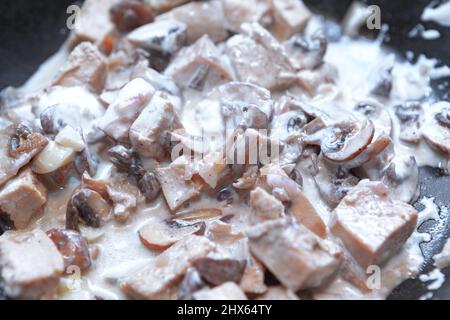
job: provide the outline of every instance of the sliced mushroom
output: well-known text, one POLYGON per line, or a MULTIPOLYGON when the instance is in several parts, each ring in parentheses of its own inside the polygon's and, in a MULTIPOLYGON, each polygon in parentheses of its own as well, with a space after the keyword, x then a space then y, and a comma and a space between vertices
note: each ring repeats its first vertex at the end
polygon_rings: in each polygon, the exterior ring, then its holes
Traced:
POLYGON ((323 63, 323 59, 327 49, 327 39, 325 35, 321 30, 318 30, 312 34, 304 36, 297 34, 290 38, 284 45, 286 51, 290 59, 291 63, 296 70, 307 69, 313 69, 323 63))
POLYGON ((273 103, 270 91, 249 83, 237 82, 231 82, 217 88, 216 93, 221 101, 222 110, 222 114, 226 123, 226 129, 233 129, 239 126, 243 126, 245 128, 266 129, 272 116, 273 110, 273 103))
POLYGON ((91 259, 88 244, 85 238, 81 236, 78 232, 70 230, 58 229, 52 229, 46 232, 49 237, 55 244, 58 250, 62 255, 64 260, 64 264, 66 269, 71 266, 78 266, 82 270, 88 269, 91 265, 91 259))
POLYGON ((354 110, 362 115, 366 118, 372 121, 375 127, 375 132, 374 136, 375 138, 383 134, 391 136, 392 130, 392 120, 390 115, 388 111, 377 101, 373 99, 367 99, 367 100, 360 102, 355 106, 354 110))
POLYGON ((392 198, 394 199, 403 201, 409 203, 417 198, 419 189, 418 190, 419 182, 419 171, 415 156, 399 156, 394 157, 394 158, 389 165, 383 172, 382 182, 390 188, 392 198))
POLYGON ((193 221, 200 220, 206 220, 216 218, 222 216, 222 212, 220 209, 210 208, 206 208, 204 209, 197 209, 181 211, 179 212, 175 215, 173 217, 174 220, 193 221))
POLYGON ((420 129, 424 111, 422 106, 420 102, 415 101, 411 101, 406 103, 402 105, 398 105, 394 107, 395 113, 400 124, 400 130, 399 135, 400 139, 406 142, 413 143, 418 143, 420 140, 420 129))
POLYGON ((324 161, 318 161, 318 169, 317 173, 314 177, 315 182, 319 189, 321 195, 330 205, 336 206, 354 186, 358 184, 359 180, 356 176, 352 175, 349 171, 339 166, 331 166, 327 165, 324 161))
POLYGON ((17 127, 14 135, 10 137, 9 146, 9 156, 15 158, 19 158, 23 154, 28 154, 32 152, 38 152, 42 150, 48 143, 48 141, 42 134, 33 132, 34 131, 31 126, 25 123, 20 123, 17 127))
POLYGON ((428 143, 434 148, 438 150, 447 155, 450 155, 450 104, 446 102, 440 102, 435 104, 430 107, 431 114, 427 120, 425 125, 422 130, 422 134, 428 143))
POLYGON ((217 286, 222 284, 226 282, 234 282, 238 284, 242 277, 245 270, 246 265, 246 261, 239 260, 226 258, 224 259, 220 259, 206 257, 195 260, 193 265, 197 270, 203 279, 208 283, 212 285, 217 286))
POLYGON ((193 223, 188 223, 180 220, 160 221, 152 220, 139 229, 139 235, 141 242, 148 248, 152 250, 165 250, 176 242, 189 235, 196 234, 203 234, 205 227, 205 222, 193 223))
POLYGON ((108 154, 112 162, 120 169, 132 174, 136 180, 139 189, 146 199, 148 201, 154 201, 160 192, 161 187, 158 179, 154 173, 146 171, 143 167, 142 161, 137 153, 130 149, 128 149, 122 145, 118 145, 108 150, 108 154))
POLYGON ((76 191, 72 196, 67 205, 66 218, 66 229, 78 231, 79 229, 79 223, 81 219, 86 225, 97 228, 101 226, 102 222, 106 219, 110 211, 110 206, 100 194, 92 190, 84 188, 76 191))
POLYGON ((294 135, 299 135, 301 130, 308 122, 307 117, 302 111, 299 110, 295 111, 289 111, 274 117, 271 123, 270 132, 270 139, 277 139, 280 141, 287 141, 294 135))
POLYGON ((363 151, 371 142, 374 135, 375 129, 372 121, 366 120, 361 124, 354 122, 341 122, 325 129, 325 133, 321 140, 320 144, 323 155, 328 160, 338 163, 343 163, 353 159, 363 151))

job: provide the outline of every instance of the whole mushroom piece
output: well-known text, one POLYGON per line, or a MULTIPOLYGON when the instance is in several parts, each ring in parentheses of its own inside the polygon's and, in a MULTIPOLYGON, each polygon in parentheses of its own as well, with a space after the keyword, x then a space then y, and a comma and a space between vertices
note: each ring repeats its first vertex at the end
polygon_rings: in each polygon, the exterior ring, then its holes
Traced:
POLYGON ((430 106, 430 112, 423 128, 422 129, 422 134, 425 139, 432 147, 449 156, 450 156, 450 103, 446 102, 440 102, 430 106))

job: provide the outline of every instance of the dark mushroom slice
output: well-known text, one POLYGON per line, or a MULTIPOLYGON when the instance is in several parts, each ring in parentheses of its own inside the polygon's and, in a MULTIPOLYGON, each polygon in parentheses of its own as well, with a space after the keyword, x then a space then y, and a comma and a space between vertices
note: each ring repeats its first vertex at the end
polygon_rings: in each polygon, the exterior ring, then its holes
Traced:
POLYGON ((318 170, 316 175, 314 175, 314 179, 317 186, 321 195, 325 201, 334 206, 338 205, 339 203, 353 187, 357 185, 359 181, 357 177, 350 173, 349 170, 343 168, 339 166, 334 167, 326 164, 324 161, 318 161, 318 170))
POLYGON ((58 250, 62 255, 64 260, 64 264, 66 269, 70 266, 78 266, 82 270, 87 270, 91 265, 91 259, 88 245, 87 240, 83 237, 76 231, 61 229, 52 229, 46 232, 49 237, 55 244, 58 250))
POLYGON ((109 11, 111 20, 115 25, 120 32, 127 32, 132 30, 145 24, 149 23, 153 21, 153 15, 151 7, 148 5, 139 1, 133 0, 123 0, 118 3, 112 6, 109 11))
POLYGON ((143 166, 142 161, 137 153, 131 149, 128 149, 122 145, 118 145, 108 150, 108 154, 112 163, 118 168, 133 175, 136 180, 139 189, 146 199, 147 201, 151 201, 155 200, 159 193, 161 188, 160 183, 156 175, 152 172, 146 171, 143 166))
POLYGON ((139 229, 138 233, 141 241, 146 247, 152 250, 164 250, 183 238, 189 235, 196 234, 198 235, 203 233, 206 227, 204 222, 190 223, 180 220, 158 221, 152 220, 139 229))
POLYGON ((343 163, 353 159, 363 151, 371 142, 374 135, 375 129, 372 121, 366 119, 362 124, 355 122, 342 122, 334 125, 326 129, 320 144, 323 155, 326 159, 338 163, 343 163))
POLYGON ((18 124, 14 134, 10 137, 9 144, 9 148, 8 152, 10 157, 14 158, 18 158, 23 154, 28 154, 32 152, 38 152, 44 148, 48 143, 48 141, 42 134, 34 132, 35 131, 30 124, 23 122, 23 123, 18 124))
POLYGON ((238 284, 242 278, 245 270, 246 264, 246 260, 241 260, 226 258, 217 258, 205 257, 195 260, 193 263, 193 265, 197 270, 203 279, 208 283, 212 285, 217 286, 222 284, 226 282, 234 282, 238 284))
POLYGON ((303 35, 297 34, 290 38, 284 45, 284 47, 290 59, 291 63, 296 70, 307 69, 313 69, 321 65, 327 49, 328 42, 326 37, 322 30, 318 30, 310 35, 303 35))
POLYGON ((404 104, 395 106, 394 108, 396 116, 400 124, 399 138, 403 141, 411 143, 418 143, 420 140, 420 129, 424 111, 422 106, 420 102, 415 101, 411 101, 404 104))
POLYGON ((390 188, 392 199, 400 200, 409 203, 410 203, 417 198, 419 189, 419 171, 415 156, 396 156, 384 171, 381 181, 390 188))
POLYGON ((69 108, 64 105, 59 104, 48 107, 41 112, 40 116, 40 120, 41 126, 43 130, 46 134, 56 134, 65 127, 69 125, 73 128, 80 128, 80 116, 74 108, 69 108))
POLYGON ((371 120, 375 127, 375 138, 382 134, 386 135, 391 136, 392 130, 392 120, 390 115, 388 111, 384 107, 384 106, 377 101, 373 99, 369 99, 360 102, 355 106, 354 110, 362 115, 367 119, 371 120))
POLYGON ((433 109, 437 109, 426 123, 422 130, 422 134, 425 139, 432 147, 449 156, 450 154, 450 105, 445 102, 441 102, 431 106, 433 109))
POLYGON ((95 228, 99 228, 110 212, 110 206, 100 194, 93 190, 84 188, 76 191, 72 196, 67 205, 66 216, 66 229, 79 231, 79 224, 80 220, 87 225, 95 228))
POLYGON ((98 166, 98 160, 90 151, 88 146, 86 146, 83 150, 76 155, 74 161, 74 166, 76 170, 80 176, 85 172, 89 172, 89 175, 93 176, 96 174, 98 166))

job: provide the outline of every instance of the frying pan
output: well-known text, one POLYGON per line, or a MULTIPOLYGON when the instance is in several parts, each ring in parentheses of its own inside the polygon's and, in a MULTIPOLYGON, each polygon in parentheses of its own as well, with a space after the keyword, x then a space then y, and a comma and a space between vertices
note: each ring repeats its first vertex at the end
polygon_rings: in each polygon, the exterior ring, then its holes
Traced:
MULTIPOLYGON (((66 38, 69 32, 65 26, 67 16, 66 9, 74 0, 41 0, 37 1, 21 0, 1 0, 0 5, 0 90, 7 86, 19 86, 34 72, 41 63, 59 48, 66 38)), ((382 0, 367 2, 381 7, 382 22, 389 24, 389 37, 385 41, 387 45, 397 50, 403 57, 408 50, 414 52, 416 57, 421 54, 437 58, 444 63, 450 65, 450 28, 443 28, 433 23, 423 23, 425 27, 439 30, 441 38, 437 40, 424 40, 420 38, 410 38, 406 35, 420 20, 420 16, 424 8, 429 4, 430 0, 417 0, 413 1, 401 0, 393 1, 382 0)), ((424 196, 434 197, 438 206, 444 205, 450 208, 450 177, 446 175, 439 169, 425 167, 420 169, 420 198, 424 196)), ((440 251, 450 235, 450 217, 446 215, 440 223, 429 221, 420 226, 419 231, 431 233, 432 240, 420 245, 425 258, 423 272, 427 274, 432 268, 432 256, 440 251)), ((341 20, 352 0, 304 0, 312 11, 341 20)), ((404 282, 391 293, 389 299, 417 299, 427 292, 426 285, 419 280, 410 279, 404 282)), ((441 99, 448 100, 447 92, 449 91, 447 83, 450 79, 443 79, 432 82, 436 95, 441 99)), ((435 292, 432 299, 450 299, 450 280, 435 292)), ((443 272, 450 279, 450 268, 446 268, 443 272)), ((415 202, 414 206, 419 210, 423 209, 421 204, 415 202)))

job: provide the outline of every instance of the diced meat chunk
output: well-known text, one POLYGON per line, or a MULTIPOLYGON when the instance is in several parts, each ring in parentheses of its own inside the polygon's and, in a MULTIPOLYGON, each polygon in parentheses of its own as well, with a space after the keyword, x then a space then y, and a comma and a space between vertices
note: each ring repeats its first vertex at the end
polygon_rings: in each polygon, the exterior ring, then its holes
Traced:
POLYGON ((160 13, 165 12, 191 1, 192 0, 143 0, 147 3, 155 10, 160 13))
POLYGON ((186 31, 187 29, 184 23, 174 20, 161 20, 143 26, 135 30, 128 35, 128 40, 136 46, 148 50, 155 50, 162 53, 173 54, 185 45, 187 35, 186 31))
POLYGON ((391 199, 388 188, 382 182, 371 182, 367 180, 363 180, 347 194, 333 212, 330 230, 341 239, 348 250, 363 268, 373 265, 381 264, 398 251, 415 229, 417 221, 417 212, 410 204, 391 199))
POLYGON ((137 152, 142 156, 154 158, 158 160, 163 160, 165 155, 168 153, 170 145, 170 132, 181 127, 181 124, 175 111, 172 103, 168 98, 168 94, 161 92, 157 92, 153 97, 148 105, 143 109, 141 113, 131 126, 129 134, 130 141, 137 152))
POLYGON ((107 71, 105 58, 94 45, 88 42, 83 42, 73 49, 66 62, 60 70, 53 83, 55 85, 59 85, 68 87, 77 86, 84 86, 93 92, 100 93, 103 89, 106 78, 106 71, 107 71))
POLYGON ((251 24, 245 23, 241 28, 244 34, 235 35, 226 42, 226 52, 230 59, 239 80, 245 82, 249 82, 271 90, 282 89, 291 84, 294 78, 294 70, 283 48, 273 36, 266 30, 256 23, 251 24))
POLYGON ((43 184, 38 180, 36 175, 28 168, 24 170, 16 177, 7 182, 5 186, 0 191, 0 210, 7 214, 9 218, 14 224, 15 228, 22 229, 26 227, 30 221, 41 209, 47 201, 47 190, 43 184))
POLYGON ((121 89, 116 99, 108 108, 104 116, 100 119, 98 124, 100 129, 104 131, 109 136, 117 140, 124 140, 128 139, 130 127, 151 99, 155 91, 153 87, 144 80, 140 78, 137 78, 128 83, 123 89, 121 89))
POLYGON ((193 294, 193 298, 196 300, 248 300, 245 294, 239 286, 233 282, 227 282, 223 284, 214 288, 210 289, 209 288, 200 290, 193 294))
POLYGON ((138 187, 131 183, 127 174, 120 172, 113 172, 113 173, 107 184, 107 192, 109 197, 113 203, 113 211, 115 219, 119 221, 123 221, 127 219, 131 212, 134 211, 137 205, 137 200, 139 193, 138 187))
POLYGON ((299 300, 298 296, 292 291, 281 286, 277 286, 275 287, 270 287, 267 291, 266 293, 259 297, 258 296, 258 300, 299 300))
POLYGON ((172 165, 164 168, 159 168, 156 170, 159 178, 164 196, 169 207, 173 211, 177 210, 181 205, 200 194, 199 187, 195 183, 190 180, 184 180, 184 166, 178 166, 172 165))
POLYGON ((195 260, 207 256, 215 247, 214 243, 204 237, 192 235, 185 238, 178 242, 155 258, 152 262, 141 270, 130 276, 122 283, 121 287, 124 292, 133 298, 154 300, 159 299, 171 299, 176 298, 177 288, 187 270, 195 260))
POLYGON ((179 86, 184 88, 205 89, 213 87, 224 83, 233 79, 219 51, 208 36, 205 35, 192 45, 181 50, 177 54, 174 59, 164 72, 164 74, 172 78, 179 86))
POLYGON ((193 43, 204 35, 208 35, 213 42, 219 42, 225 40, 228 35, 225 26, 225 20, 223 12, 222 5, 220 0, 210 0, 212 1, 192 2, 174 9, 167 13, 157 17, 156 20, 175 19, 187 25, 187 39, 188 43, 193 43))
POLYGON ((269 25, 271 22, 271 5, 270 0, 248 0, 244 1, 238 0, 222 0, 222 4, 224 12, 225 18, 225 25, 227 29, 233 32, 238 33, 242 24, 247 22, 251 23, 256 21, 262 25, 269 25))
POLYGON ((13 158, 10 153, 11 140, 16 133, 16 129, 14 125, 12 125, 5 128, 0 129, 0 186, 16 175, 22 167, 29 163, 34 156, 40 152, 44 148, 47 143, 47 140, 43 143, 32 145, 22 150, 15 155, 13 158))
POLYGON ((5 294, 9 297, 23 299, 31 299, 52 298, 56 291, 59 279, 63 272, 64 268, 63 258, 52 241, 47 236, 43 231, 37 229, 31 232, 13 232, 3 235, 0 239, 0 269, 1 281, 5 294))
POLYGON ((295 224, 294 222, 286 218, 265 222, 257 225, 247 230, 250 248, 252 252, 275 276, 285 287, 295 291, 308 288, 316 287, 320 285, 336 272, 341 262, 341 256, 339 250, 328 242, 319 238, 303 226, 295 224))
POLYGON ((282 218, 284 215, 284 206, 281 201, 276 198, 263 189, 258 187, 250 192, 250 204, 255 220, 256 221, 261 222, 267 220, 282 218))
POLYGON ((306 7, 301 0, 272 0, 274 12, 274 20, 272 32, 281 39, 286 39, 298 32, 302 31, 311 16, 310 11, 306 7))
POLYGON ((181 221, 174 220, 170 221, 161 221, 151 220, 139 229, 139 236, 143 244, 151 250, 164 250, 171 246, 185 237, 194 234, 199 234, 203 232, 205 228, 205 223, 188 223, 181 221))

